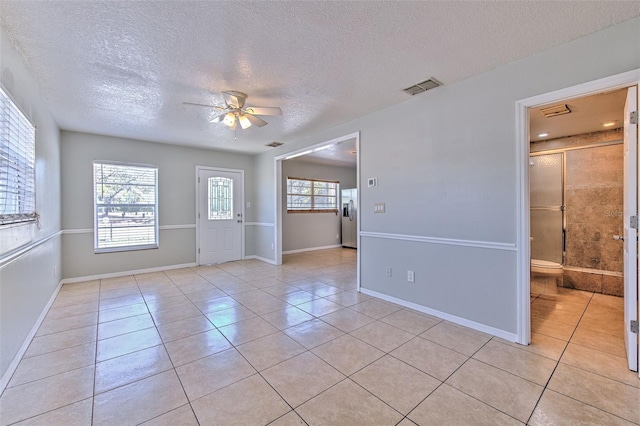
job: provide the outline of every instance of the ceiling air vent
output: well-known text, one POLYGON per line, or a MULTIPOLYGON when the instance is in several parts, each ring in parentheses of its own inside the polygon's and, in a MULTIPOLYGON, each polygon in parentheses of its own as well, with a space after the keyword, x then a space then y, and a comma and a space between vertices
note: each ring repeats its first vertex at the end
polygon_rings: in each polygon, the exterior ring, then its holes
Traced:
POLYGON ((284 144, 284 143, 279 142, 275 141, 272 142, 266 145, 266 146, 275 148, 280 146, 284 144))
POLYGON ((560 104, 562 105, 557 105, 540 109, 540 111, 544 116, 546 118, 554 117, 557 116, 571 113, 571 111, 567 104, 560 104))
POLYGON ((422 93, 426 91, 442 85, 443 84, 434 78, 430 78, 417 84, 416 84, 403 90, 406 93, 413 96, 417 94, 422 93))

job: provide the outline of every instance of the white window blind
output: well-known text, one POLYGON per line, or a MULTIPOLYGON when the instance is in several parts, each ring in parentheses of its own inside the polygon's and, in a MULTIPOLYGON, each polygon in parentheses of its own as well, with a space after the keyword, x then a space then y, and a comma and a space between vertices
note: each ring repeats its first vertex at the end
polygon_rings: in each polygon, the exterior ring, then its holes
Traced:
POLYGON ((129 165, 98 162, 94 162, 94 197, 95 203, 94 252, 105 252, 158 248, 157 194, 157 168, 151 166, 129 165))
POLYGON ((337 211, 337 198, 339 181, 330 181, 287 177, 287 211, 293 213, 318 212, 333 212, 337 211))
POLYGON ((35 221, 37 217, 35 206, 35 128, 8 96, 0 86, 0 226, 22 222, 35 221))

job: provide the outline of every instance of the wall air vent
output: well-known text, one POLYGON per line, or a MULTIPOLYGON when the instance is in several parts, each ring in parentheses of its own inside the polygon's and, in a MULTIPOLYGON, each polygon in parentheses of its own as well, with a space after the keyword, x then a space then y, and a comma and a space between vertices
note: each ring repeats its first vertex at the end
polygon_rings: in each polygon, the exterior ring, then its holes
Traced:
POLYGON ((417 94, 422 93, 426 91, 442 85, 443 84, 434 78, 430 78, 417 84, 416 84, 403 90, 406 93, 413 96, 417 94))
POLYGON ((266 146, 275 148, 280 146, 284 144, 285 143, 274 141, 272 142, 266 145, 266 146))
POLYGON ((544 116, 546 118, 554 117, 557 116, 571 113, 570 109, 566 104, 557 105, 543 108, 540 109, 540 111, 544 116))

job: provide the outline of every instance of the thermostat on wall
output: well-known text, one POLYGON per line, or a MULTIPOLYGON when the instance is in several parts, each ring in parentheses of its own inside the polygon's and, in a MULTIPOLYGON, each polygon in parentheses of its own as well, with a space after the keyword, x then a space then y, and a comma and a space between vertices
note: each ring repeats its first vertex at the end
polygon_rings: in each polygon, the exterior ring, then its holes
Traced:
POLYGON ((368 178, 368 187, 373 187, 377 186, 377 178, 373 177, 375 178, 368 178))

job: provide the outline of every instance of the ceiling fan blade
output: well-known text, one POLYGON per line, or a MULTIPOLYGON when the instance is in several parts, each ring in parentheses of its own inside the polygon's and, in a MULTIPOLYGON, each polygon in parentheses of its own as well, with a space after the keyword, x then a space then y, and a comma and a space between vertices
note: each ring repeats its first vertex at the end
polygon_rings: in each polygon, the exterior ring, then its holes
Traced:
POLYGON ((243 108, 247 95, 241 92, 233 91, 225 91, 227 92, 222 92, 225 102, 229 107, 236 109, 243 108))
POLYGON ((250 106, 245 109, 246 113, 257 115, 278 116, 282 116, 282 110, 278 107, 264 107, 250 106))
POLYGON ((250 114, 245 114, 244 116, 254 125, 260 127, 262 127, 268 124, 268 123, 260 118, 250 114))
POLYGON ((190 105, 197 106, 213 108, 221 110, 226 109, 226 108, 216 105, 203 104, 199 103, 187 102, 182 102, 182 104, 186 105, 190 105))
POLYGON ((217 123, 222 122, 227 113, 223 113, 217 116, 216 116, 209 121, 212 123, 217 123))

